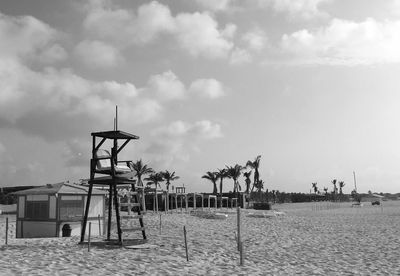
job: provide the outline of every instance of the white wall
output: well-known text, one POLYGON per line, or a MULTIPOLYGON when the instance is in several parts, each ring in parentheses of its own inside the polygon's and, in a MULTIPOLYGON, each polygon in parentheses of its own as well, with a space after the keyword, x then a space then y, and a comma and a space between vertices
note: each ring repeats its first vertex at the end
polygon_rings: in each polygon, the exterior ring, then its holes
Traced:
MULTIPOLYGON (((100 196, 92 195, 90 203, 89 213, 88 217, 98 217, 99 214, 102 218, 104 215, 104 196, 100 196)), ((84 208, 86 207, 86 203, 87 197, 85 196, 84 204, 84 208)))
POLYGON ((48 195, 27 195, 27 201, 47 201, 48 199, 48 195))
MULTIPOLYGON (((95 220, 89 220, 87 223, 85 237, 87 237, 89 232, 89 222, 91 222, 91 236, 99 236, 99 229, 101 232, 101 236, 104 232, 104 228, 105 226, 103 222, 103 219, 100 220, 100 230, 99 227, 99 222, 96 218, 95 220)), ((67 223, 71 226, 72 230, 71 232, 71 236, 80 236, 81 234, 81 223, 76 222, 72 222, 70 223, 66 222, 62 224, 61 223, 60 228, 59 237, 62 237, 62 229, 63 225, 67 223)))
POLYGON ((56 235, 56 222, 42 221, 22 221, 23 238, 29 238, 50 237, 55 237, 56 235))
POLYGON ((49 201, 50 205, 49 203, 49 218, 52 219, 56 219, 56 204, 57 200, 55 196, 50 196, 49 201))
POLYGON ((25 196, 19 196, 18 199, 18 218, 24 218, 25 210, 25 196))

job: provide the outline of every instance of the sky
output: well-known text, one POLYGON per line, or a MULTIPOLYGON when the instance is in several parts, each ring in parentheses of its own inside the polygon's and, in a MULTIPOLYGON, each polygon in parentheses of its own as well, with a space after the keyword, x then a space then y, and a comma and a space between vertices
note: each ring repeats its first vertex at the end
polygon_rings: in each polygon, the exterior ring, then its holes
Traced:
MULTIPOLYGON (((332 180, 345 181, 344 193, 350 193, 354 189, 353 170, 356 174, 358 192, 400 192, 400 0, 354 0, 186 0, 154 1, 102 0, 86 1, 38 0, 0 1, 0 186, 38 185, 89 178, 89 163, 91 152, 91 132, 112 130, 116 105, 118 105, 118 129, 137 135, 141 139, 129 143, 122 153, 121 159, 135 161, 141 159, 156 171, 175 171, 180 178, 171 185, 187 187, 187 191, 212 192, 212 183, 200 177, 208 172, 237 164, 243 165, 261 155, 260 176, 268 189, 290 192, 309 192, 314 181, 321 191, 325 187, 333 190, 332 180)), ((233 190, 233 180, 225 179, 224 192, 233 190)))

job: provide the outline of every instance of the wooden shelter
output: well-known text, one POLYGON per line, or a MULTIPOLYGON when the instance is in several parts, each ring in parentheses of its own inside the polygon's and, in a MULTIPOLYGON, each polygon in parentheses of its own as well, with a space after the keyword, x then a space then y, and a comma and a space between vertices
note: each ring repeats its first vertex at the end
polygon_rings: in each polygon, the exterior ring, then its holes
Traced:
MULTIPOLYGON (((71 235, 79 235, 81 231, 81 223, 84 212, 84 204, 87 198, 88 188, 83 186, 61 182, 63 183, 50 184, 13 193, 17 198, 17 211, 16 238, 58 237, 62 236, 63 227, 67 226, 71 235)), ((88 211, 88 217, 87 222, 93 221, 97 224, 100 224, 100 228, 104 230, 105 214, 105 192, 97 189, 92 189, 92 203, 91 207, 88 211)), ((92 235, 100 235, 99 227, 94 227, 92 231, 92 235)))
POLYGON ((122 231, 129 231, 138 230, 142 231, 143 240, 146 236, 143 221, 143 216, 140 210, 140 205, 136 189, 144 187, 135 185, 134 174, 130 165, 132 161, 120 161, 117 156, 131 140, 139 139, 138 136, 118 130, 112 131, 108 131, 91 133, 92 139, 92 156, 90 164, 90 174, 88 196, 86 203, 85 212, 83 219, 83 225, 81 233, 81 242, 85 241, 84 240, 86 228, 86 223, 89 218, 89 214, 93 190, 93 186, 102 186, 108 187, 109 196, 108 207, 107 239, 109 242, 111 235, 112 203, 114 200, 114 206, 117 226, 118 238, 118 242, 122 245, 122 231), (128 229, 122 229, 121 224, 120 205, 118 199, 117 186, 121 185, 131 185, 131 190, 130 194, 135 198, 134 202, 124 204, 129 208, 136 207, 137 215, 130 217, 139 219, 140 227, 128 229), (112 147, 110 151, 100 148, 107 140, 111 141, 112 147), (118 147, 118 141, 123 141, 122 145, 118 147))

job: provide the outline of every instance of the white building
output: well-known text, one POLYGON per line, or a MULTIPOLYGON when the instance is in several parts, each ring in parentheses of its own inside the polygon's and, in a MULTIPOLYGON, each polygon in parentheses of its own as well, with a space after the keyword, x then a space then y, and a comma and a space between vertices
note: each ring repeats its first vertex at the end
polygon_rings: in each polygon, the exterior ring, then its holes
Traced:
MULTIPOLYGON (((72 237, 81 235, 81 227, 88 190, 86 187, 67 183, 57 183, 21 191, 13 193, 18 197, 17 204, 17 213, 16 238, 58 237, 63 236, 63 227, 66 229, 70 228, 72 237)), ((91 235, 99 235, 100 231, 104 233, 105 217, 105 192, 100 190, 93 189, 88 218, 88 223, 92 221, 91 235)))

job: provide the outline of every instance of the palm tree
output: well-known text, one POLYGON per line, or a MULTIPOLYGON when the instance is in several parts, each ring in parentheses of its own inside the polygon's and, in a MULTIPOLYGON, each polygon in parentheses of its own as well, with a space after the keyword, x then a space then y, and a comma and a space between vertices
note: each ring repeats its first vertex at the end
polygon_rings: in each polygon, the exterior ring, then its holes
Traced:
POLYGON ((252 193, 259 180, 259 171, 258 171, 260 163, 261 155, 260 155, 256 157, 254 161, 247 161, 246 166, 247 167, 251 167, 249 168, 254 169, 254 180, 253 185, 251 191, 252 193))
POLYGON ((217 174, 216 172, 209 172, 209 171, 205 174, 207 175, 203 175, 202 178, 210 180, 213 184, 213 194, 217 194, 217 185, 216 183, 218 179, 217 174))
POLYGON ((325 187, 323 189, 325 193, 325 200, 327 200, 328 189, 329 188, 325 187))
POLYGON ((240 177, 243 167, 237 164, 234 166, 226 166, 227 173, 227 177, 233 179, 234 183, 234 187, 233 191, 234 193, 239 191, 240 190, 240 186, 237 180, 240 177))
POLYGON ((276 192, 277 191, 273 190, 271 192, 273 198, 274 204, 275 202, 275 198, 276 192))
POLYGON ((312 183, 312 186, 315 194, 318 192, 317 183, 315 182, 316 183, 312 183))
POLYGON ((175 171, 173 172, 172 173, 167 170, 164 172, 162 172, 163 179, 167 182, 166 183, 167 192, 169 192, 169 190, 170 182, 176 180, 180 178, 180 177, 175 175, 175 171))
POLYGON ((220 194, 222 197, 223 183, 223 179, 227 177, 228 177, 227 174, 227 170, 225 169, 218 169, 218 172, 216 172, 216 177, 220 179, 220 194))
POLYGON ((334 202, 336 200, 337 188, 336 184, 337 182, 336 178, 335 180, 334 178, 331 182, 334 186, 333 195, 334 193, 334 202))
POLYGON ((340 181, 339 184, 339 189, 340 201, 344 200, 343 199, 343 194, 342 190, 345 185, 344 181, 340 181))
POLYGON ((154 184, 156 189, 157 189, 157 186, 161 188, 160 184, 159 183, 163 181, 164 181, 163 174, 162 172, 158 172, 156 173, 152 173, 146 178, 144 179, 148 181, 147 185, 151 185, 154 184))
POLYGON ((154 173, 153 169, 149 167, 145 164, 144 165, 141 159, 137 161, 135 162, 137 163, 132 163, 132 167, 135 172, 135 176, 137 177, 137 184, 143 186, 142 179, 141 179, 143 175, 154 173))
POLYGON ((255 188, 257 188, 257 192, 260 193, 261 193, 261 191, 264 187, 265 182, 264 181, 260 179, 256 185, 255 188))
POLYGON ((248 194, 250 189, 251 182, 250 178, 252 171, 247 171, 249 172, 244 172, 243 174, 246 178, 245 183, 246 181, 246 194, 248 194))
POLYGON ((312 187, 314 191, 315 195, 315 199, 316 199, 316 195, 318 191, 317 184, 315 181, 313 184, 312 182, 312 187))
POLYGON ((344 181, 340 181, 339 184, 339 194, 342 195, 343 193, 342 194, 342 189, 345 185, 344 181))

